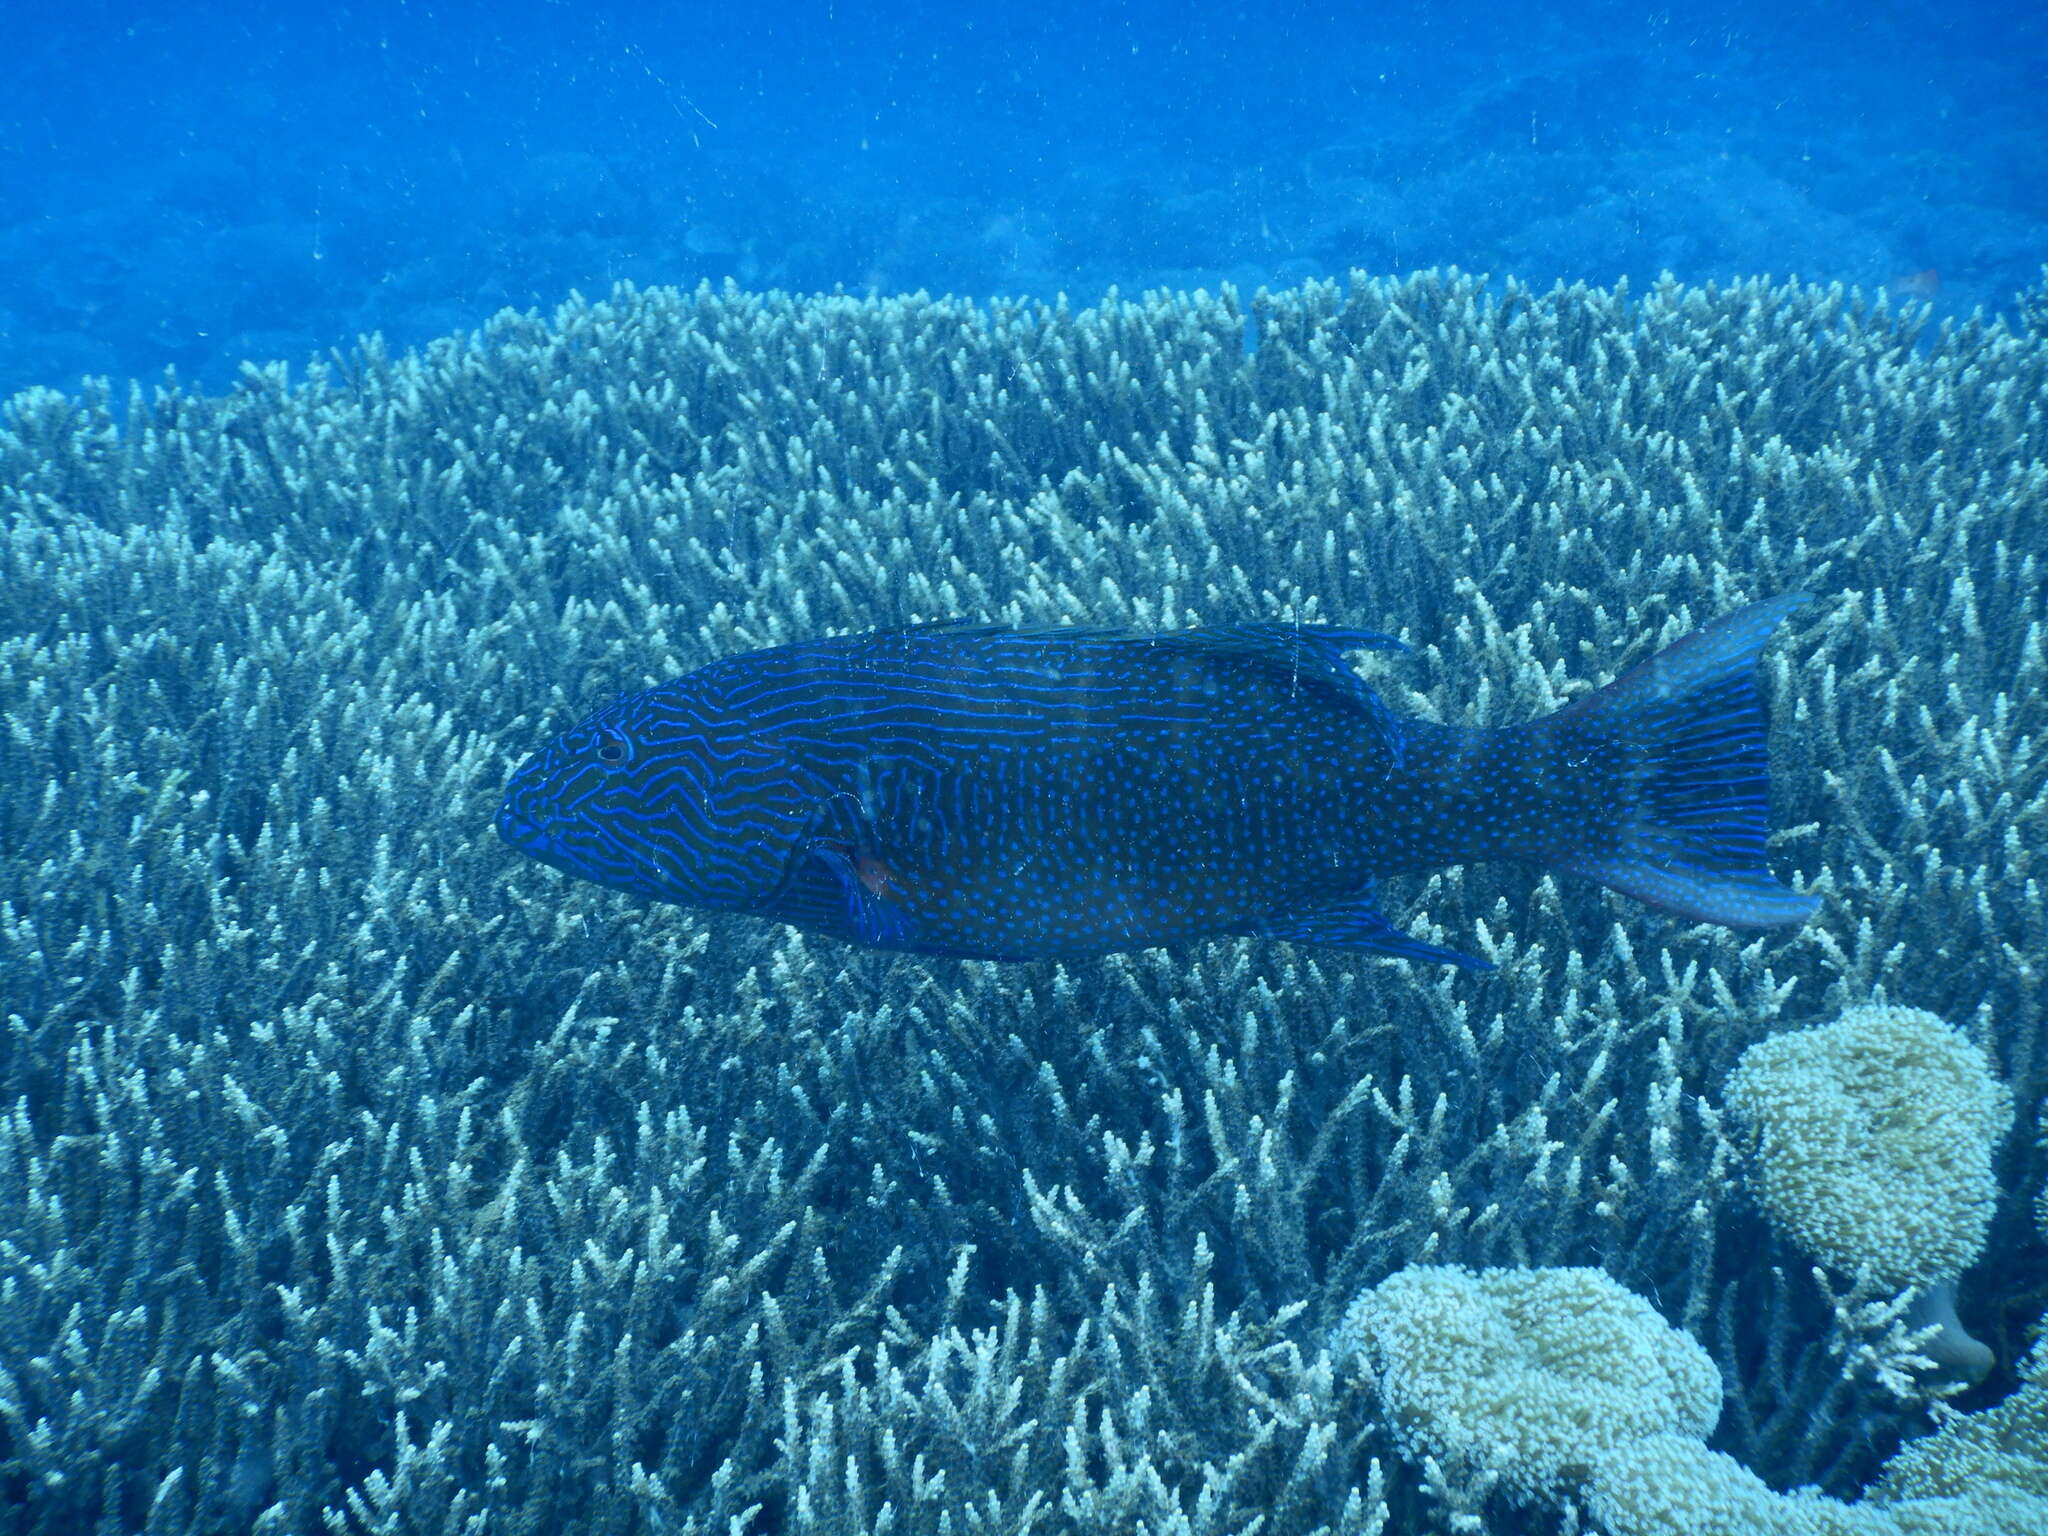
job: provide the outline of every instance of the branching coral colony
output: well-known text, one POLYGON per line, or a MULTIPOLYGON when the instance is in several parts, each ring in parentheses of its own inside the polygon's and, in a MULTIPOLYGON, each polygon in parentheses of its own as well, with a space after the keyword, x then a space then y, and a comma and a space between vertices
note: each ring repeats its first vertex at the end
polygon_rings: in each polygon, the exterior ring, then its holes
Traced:
POLYGON ((2048 337, 1992 322, 1944 328, 1805 286, 1531 291, 1438 273, 1262 294, 1156 294, 1094 308, 628 290, 393 358, 374 345, 302 379, 251 368, 236 391, 16 396, 0 435, 0 1496, 23 1530, 1408 1532, 2030 1529, 2041 1494, 2042 1139, 2048 822, 2048 337), (510 873, 489 821, 514 757, 608 689, 642 687, 743 647, 936 617, 1145 627, 1292 617, 1390 630, 1415 650, 1370 659, 1370 683, 1401 714, 1488 725, 1540 716, 1752 596, 1814 591, 1765 660, 1777 797, 1772 864, 1823 900, 1805 928, 1759 939, 1652 917, 1564 877, 1458 869, 1389 889, 1393 915, 1500 968, 1456 977, 1254 940, 1019 968, 879 956, 510 873), (1441 1312, 1500 1349, 1446 1380, 1411 1325, 1441 1312))

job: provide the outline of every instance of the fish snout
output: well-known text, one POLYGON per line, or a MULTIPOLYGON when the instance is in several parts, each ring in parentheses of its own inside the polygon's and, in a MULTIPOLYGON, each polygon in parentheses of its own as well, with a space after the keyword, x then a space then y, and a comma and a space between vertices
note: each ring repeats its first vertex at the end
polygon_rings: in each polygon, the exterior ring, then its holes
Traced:
POLYGON ((531 855, 542 854, 548 849, 549 840, 545 826, 522 810, 514 799, 508 796, 499 809, 495 822, 497 831, 502 840, 517 851, 531 855))

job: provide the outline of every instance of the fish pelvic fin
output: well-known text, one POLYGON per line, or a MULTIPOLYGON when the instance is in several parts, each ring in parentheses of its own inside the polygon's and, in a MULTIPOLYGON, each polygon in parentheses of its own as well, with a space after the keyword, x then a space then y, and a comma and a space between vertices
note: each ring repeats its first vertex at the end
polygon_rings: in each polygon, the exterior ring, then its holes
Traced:
POLYGON ((1716 620, 1534 726, 1579 761, 1597 761, 1613 793, 1598 822, 1574 847, 1541 849, 1542 863, 1579 874, 1674 915, 1740 929, 1798 925, 1816 912, 1820 898, 1780 884, 1766 865, 1769 778, 1767 719, 1757 675, 1758 656, 1784 617, 1810 599, 1796 592, 1755 602, 1716 620))
POLYGON ((811 851, 838 880, 846 901, 845 915, 850 935, 866 945, 889 948, 913 948, 918 937, 916 922, 889 887, 893 880, 885 865, 843 844, 820 839, 811 845, 811 851))

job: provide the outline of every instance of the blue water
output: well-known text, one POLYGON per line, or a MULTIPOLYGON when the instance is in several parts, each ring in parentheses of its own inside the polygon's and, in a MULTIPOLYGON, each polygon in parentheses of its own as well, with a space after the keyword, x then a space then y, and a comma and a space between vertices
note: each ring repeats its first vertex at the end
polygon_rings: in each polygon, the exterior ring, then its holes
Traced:
POLYGON ((2048 10, 2037 4, 1778 3, 1703 7, 1023 4, 704 4, 36 5, 10 0, 0 60, 0 390, 161 373, 224 388, 244 358, 302 360, 375 330, 402 346, 611 284, 735 279, 746 287, 1097 296, 1107 287, 1284 284, 1309 276, 1450 264, 1545 283, 1794 274, 1931 299, 1942 315, 2007 305, 2048 255, 2048 10))

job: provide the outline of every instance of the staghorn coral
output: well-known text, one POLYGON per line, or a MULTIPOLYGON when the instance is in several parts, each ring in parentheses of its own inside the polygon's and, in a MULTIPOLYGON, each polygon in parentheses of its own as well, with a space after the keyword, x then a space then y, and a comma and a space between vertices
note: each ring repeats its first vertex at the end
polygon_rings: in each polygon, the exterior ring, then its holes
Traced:
POLYGON ((2015 298, 2021 325, 2039 335, 2048 335, 2048 264, 2044 264, 2041 281, 2017 294, 2015 298))
MULTIPOLYGON (((1523 1529, 1550 1517, 1409 1468, 1370 1393, 1331 1379, 1314 1348, 1355 1295, 1408 1264, 1599 1266, 1702 1341, 1730 1390, 1715 1444, 1774 1485, 1856 1494, 1920 1413, 1845 1365, 1833 1296, 1771 1263, 1716 1103, 1737 1056, 1765 1035, 1878 998, 1954 1020, 2034 1123, 2042 1110, 2048 733, 2043 546, 2048 345, 1976 323, 1927 335, 1834 289, 1530 290, 1432 274, 1259 295, 1152 295, 1093 308, 626 290, 393 358, 373 343, 300 381, 253 367, 233 394, 19 395, 0 425, 0 1496, 29 1529, 750 1531, 1523 1529), (1473 937, 1502 971, 1470 980, 1250 943, 1027 969, 882 960, 621 901, 510 864, 487 826, 510 757, 617 686, 641 686, 744 645, 938 615, 1156 625, 1294 614, 1395 629, 1416 654, 1374 661, 1373 682, 1401 710, 1499 724, 1554 707, 1743 597, 1799 587, 1821 596, 1767 663, 1782 810, 1773 858, 1826 897, 1808 929, 1761 941, 1657 919, 1575 883, 1509 870, 1452 871, 1391 892, 1425 938, 1473 937)), ((2016 1136, 1997 1155, 1996 1273, 1968 1294, 1971 1324, 2010 1362, 2048 1284, 2032 1213, 2048 1152, 2016 1136)))

